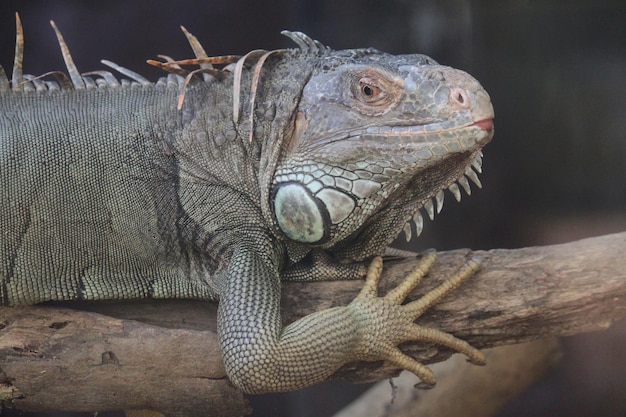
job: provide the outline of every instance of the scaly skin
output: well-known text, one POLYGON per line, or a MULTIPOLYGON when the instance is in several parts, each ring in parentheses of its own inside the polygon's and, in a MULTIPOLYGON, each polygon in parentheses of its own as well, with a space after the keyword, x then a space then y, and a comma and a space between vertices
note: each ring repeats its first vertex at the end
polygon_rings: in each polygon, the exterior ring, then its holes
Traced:
POLYGON ((135 85, 118 85, 110 73, 100 72, 88 78, 79 74, 58 32, 71 81, 59 81, 72 88, 56 91, 60 85, 22 76, 20 44, 20 25, 13 83, 0 76, 0 296, 4 305, 30 304, 51 300, 161 298, 189 298, 218 300, 218 334, 228 376, 236 386, 249 393, 292 390, 322 381, 348 360, 388 360, 417 374, 427 384, 435 383, 430 370, 400 352, 396 345, 408 340, 439 343, 466 354, 475 363, 483 362, 481 354, 455 337, 413 323, 422 312, 467 279, 479 264, 473 260, 455 277, 420 300, 405 305, 401 303, 435 259, 428 254, 405 282, 384 297, 377 297, 376 288, 386 247, 413 219, 421 230, 421 207, 430 217, 445 188, 458 193, 457 181, 464 189, 480 167, 481 149, 493 136, 493 111, 486 91, 467 73, 439 65, 424 55, 393 56, 369 49, 333 51, 299 33, 287 33, 301 48, 209 59, 192 35, 187 34, 199 63, 233 64, 226 69, 203 69, 211 75, 201 81, 173 63, 156 64, 188 78, 161 79, 156 85, 131 74, 135 85), (280 282, 363 278, 370 263, 364 290, 350 305, 314 313, 283 328, 280 317, 280 282))

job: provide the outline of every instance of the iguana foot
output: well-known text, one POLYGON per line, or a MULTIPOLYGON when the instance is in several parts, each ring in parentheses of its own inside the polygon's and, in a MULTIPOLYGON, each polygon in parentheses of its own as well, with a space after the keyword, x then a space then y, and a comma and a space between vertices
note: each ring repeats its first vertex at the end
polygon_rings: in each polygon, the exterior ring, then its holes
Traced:
POLYGON ((460 286, 463 282, 474 274, 480 265, 480 258, 472 258, 449 279, 417 300, 401 305, 405 298, 420 282, 434 262, 436 257, 435 252, 426 254, 400 284, 383 297, 378 297, 377 285, 382 271, 382 257, 375 257, 369 266, 365 284, 360 293, 348 307, 353 311, 358 324, 360 340, 358 353, 359 359, 370 360, 386 360, 417 375, 422 381, 421 387, 435 386, 436 380, 434 373, 427 367, 401 351, 397 346, 403 342, 414 341, 443 345, 467 356, 472 363, 482 365, 486 362, 482 353, 464 341, 442 331, 417 325, 414 321, 446 295, 460 286))

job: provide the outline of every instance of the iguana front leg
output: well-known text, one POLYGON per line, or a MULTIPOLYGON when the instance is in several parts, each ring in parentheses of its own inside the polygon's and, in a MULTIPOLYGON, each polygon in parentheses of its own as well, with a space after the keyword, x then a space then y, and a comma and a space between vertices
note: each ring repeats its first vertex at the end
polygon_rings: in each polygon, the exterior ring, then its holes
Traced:
POLYGON ((401 352, 397 346, 405 341, 418 341, 440 344, 465 354, 473 363, 484 364, 484 356, 464 341, 437 330, 418 326, 413 320, 472 275, 479 265, 475 259, 471 261, 453 277, 418 300, 402 305, 403 300, 419 282, 435 259, 434 253, 426 255, 400 285, 383 297, 378 297, 376 288, 382 269, 382 258, 376 257, 369 267, 365 284, 360 294, 347 306, 325 310, 308 315, 284 328, 280 319, 280 280, 278 271, 268 258, 242 247, 234 253, 229 272, 229 283, 220 301, 219 312, 219 335, 226 368, 232 382, 247 393, 255 393, 294 390, 323 381, 345 363, 357 360, 387 360, 416 374, 426 384, 435 384, 435 377, 428 368, 401 352))

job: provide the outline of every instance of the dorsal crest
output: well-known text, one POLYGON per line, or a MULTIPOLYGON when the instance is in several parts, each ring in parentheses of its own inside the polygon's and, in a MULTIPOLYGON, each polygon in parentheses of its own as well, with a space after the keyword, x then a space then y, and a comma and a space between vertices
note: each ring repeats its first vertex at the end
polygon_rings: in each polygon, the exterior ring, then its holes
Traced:
MULTIPOLYGON (((10 82, 4 70, 0 65, 0 93, 14 91, 49 91, 69 89, 118 88, 125 85, 140 85, 144 86, 165 85, 179 87, 178 110, 182 108, 188 85, 194 82, 220 80, 232 75, 233 110, 232 117, 235 123, 239 123, 242 103, 241 79, 244 67, 251 68, 253 72, 252 82, 248 96, 249 102, 250 132, 253 132, 253 111, 259 82, 264 65, 269 57, 282 55, 289 51, 285 49, 271 50, 254 50, 244 55, 209 56, 196 37, 189 32, 185 27, 181 27, 196 57, 190 59, 175 60, 168 56, 158 55, 163 61, 147 60, 149 64, 162 69, 170 74, 154 82, 129 69, 107 60, 100 60, 103 64, 127 78, 118 79, 111 71, 99 70, 81 73, 74 62, 68 46, 54 21, 50 22, 57 38, 66 67, 66 71, 52 71, 36 76, 23 73, 24 35, 19 13, 16 13, 16 41, 14 63, 10 82), (185 66, 195 66, 195 69, 184 69, 185 66)), ((280 32, 290 39, 298 46, 300 53, 311 56, 322 55, 331 49, 301 32, 293 31, 280 32)))

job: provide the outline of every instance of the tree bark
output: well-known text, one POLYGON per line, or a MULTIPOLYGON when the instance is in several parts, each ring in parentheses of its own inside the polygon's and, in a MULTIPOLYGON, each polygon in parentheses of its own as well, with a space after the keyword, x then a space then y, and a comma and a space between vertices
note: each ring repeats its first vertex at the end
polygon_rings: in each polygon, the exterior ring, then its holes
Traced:
MULTIPOLYGON (((215 306, 209 303, 170 300, 115 303, 51 305, 0 309, 0 398, 5 405, 28 411, 98 411, 128 409, 153 409, 172 416, 237 416, 250 412, 245 399, 226 379, 215 333, 215 306)), ((562 336, 604 329, 613 321, 626 315, 626 232, 554 246, 472 252, 466 249, 439 253, 435 266, 410 298, 415 299, 447 278, 474 253, 485 257, 481 270, 460 288, 418 319, 420 324, 454 334, 480 348, 530 341, 551 335, 562 336)), ((314 311, 349 303, 362 287, 362 281, 285 283, 283 292, 284 320, 289 322, 314 311)), ((379 380, 398 373, 385 363, 350 363, 334 375, 358 382, 379 380)), ((415 264, 416 259, 386 262, 380 293, 384 294, 402 279, 415 264)), ((439 362, 453 353, 440 347, 408 344, 405 350, 426 363, 439 362)))
POLYGON ((489 366, 481 367, 471 365, 462 355, 456 355, 444 362, 433 364, 431 368, 438 378, 436 389, 420 390, 413 388, 419 378, 405 371, 391 381, 380 381, 349 405, 332 417, 416 417, 436 416, 441 417, 487 417, 495 415, 507 402, 513 399, 555 366, 561 357, 560 341, 556 336, 525 343, 497 347, 483 350, 489 366))

